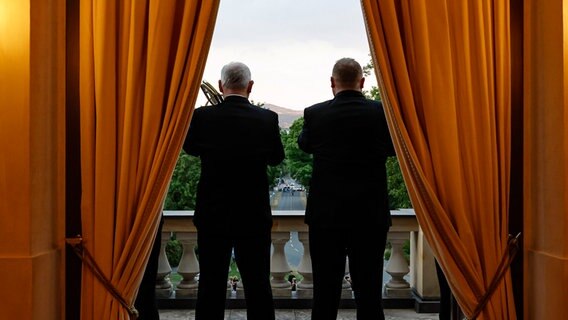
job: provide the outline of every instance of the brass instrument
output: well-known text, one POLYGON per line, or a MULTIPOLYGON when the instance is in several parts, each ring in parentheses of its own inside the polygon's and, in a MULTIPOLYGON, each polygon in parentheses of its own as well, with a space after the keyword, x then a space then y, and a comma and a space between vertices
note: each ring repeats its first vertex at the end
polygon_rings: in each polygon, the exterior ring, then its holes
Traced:
POLYGON ((208 82, 204 80, 200 86, 208 101, 206 105, 215 105, 219 104, 224 101, 223 100, 223 96, 215 89, 215 87, 208 82))

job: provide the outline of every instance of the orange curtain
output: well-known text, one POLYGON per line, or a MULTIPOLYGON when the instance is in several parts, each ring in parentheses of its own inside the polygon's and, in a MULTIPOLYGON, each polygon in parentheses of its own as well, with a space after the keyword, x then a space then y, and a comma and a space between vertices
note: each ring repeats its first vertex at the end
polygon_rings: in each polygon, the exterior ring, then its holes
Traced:
MULTIPOLYGON (((111 1, 84 0, 80 6, 80 70, 82 209, 83 246, 89 251, 105 276, 131 306, 134 302, 156 233, 160 217, 160 210, 193 110, 205 64, 220 0, 194 0, 162 1, 138 0, 111 1)), ((118 303, 84 265, 83 269, 81 319, 131 319, 128 310, 118 303)))
MULTIPOLYGON (((507 255, 508 227, 508 206, 510 155, 510 68, 509 1, 401 0, 362 0, 367 29, 389 124, 403 172, 420 225, 440 264, 449 281, 453 293, 466 316, 471 317, 494 277, 503 256, 507 255)), ((516 319, 510 274, 507 273, 477 319, 516 319)))

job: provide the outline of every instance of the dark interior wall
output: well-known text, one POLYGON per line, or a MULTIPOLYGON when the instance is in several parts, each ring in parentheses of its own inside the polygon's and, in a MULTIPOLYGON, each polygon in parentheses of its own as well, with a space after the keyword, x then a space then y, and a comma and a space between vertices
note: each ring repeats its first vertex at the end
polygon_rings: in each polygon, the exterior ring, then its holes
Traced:
MULTIPOLYGON (((511 23, 511 105, 512 109, 511 118, 511 177, 509 215, 509 234, 516 235, 523 230, 523 222, 524 218, 523 211, 523 134, 523 88, 524 84, 523 77, 523 31, 524 27, 523 18, 524 14, 523 7, 523 1, 510 1, 511 23)), ((523 319, 523 267, 522 236, 519 244, 521 248, 511 266, 511 270, 516 309, 517 313, 517 319, 523 319)))
MULTIPOLYGON (((66 231, 66 237, 73 237, 81 234, 81 223, 80 208, 81 192, 80 163, 79 96, 79 0, 66 0, 66 7, 66 132, 66 231)), ((66 319, 80 319, 81 275, 81 261, 67 245, 66 250, 65 309, 66 319)))

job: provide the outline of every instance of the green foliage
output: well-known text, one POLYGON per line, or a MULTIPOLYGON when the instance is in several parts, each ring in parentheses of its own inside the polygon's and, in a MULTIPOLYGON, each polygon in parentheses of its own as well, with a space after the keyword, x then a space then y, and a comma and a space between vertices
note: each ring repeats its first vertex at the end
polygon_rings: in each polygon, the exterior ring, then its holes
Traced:
POLYGON ((398 161, 395 157, 388 157, 386 164, 387 173, 388 189, 388 193, 389 203, 390 209, 407 208, 412 208, 412 204, 409 197, 408 193, 402 174, 398 161))
POLYGON ((291 281, 291 279, 292 277, 296 279, 297 283, 298 282, 302 281, 304 277, 296 270, 293 270, 289 272, 285 277, 286 280, 291 281))
MULTIPOLYGON (((412 208, 412 206, 404 180, 401 171, 398 160, 392 157, 387 159, 386 166, 387 172, 389 205, 391 209, 404 208, 412 208)), ((378 87, 374 86, 367 91, 364 91, 365 96, 370 99, 381 101, 380 93, 378 87)), ((363 68, 363 72, 364 76, 369 76, 373 73, 374 67, 371 59, 363 68)))
MULTIPOLYGON (((312 156, 300 150, 297 144, 297 139, 301 131, 303 124, 303 118, 299 118, 291 126, 289 132, 282 135, 283 142, 286 154, 286 168, 290 175, 300 183, 305 186, 309 186, 309 181, 312 174, 312 156)), ((391 209, 404 208, 411 208, 412 206, 402 175, 397 159, 393 157, 387 159, 386 166, 389 191, 389 203, 391 209)))
POLYGON ((368 90, 364 90, 363 92, 365 96, 369 99, 372 99, 377 101, 381 101, 381 98, 380 93, 378 87, 374 86, 368 90))
MULTIPOLYGON (((406 240, 403 245, 403 253, 404 257, 408 264, 409 262, 410 264, 410 241, 406 240)), ((385 249, 384 256, 384 260, 387 261, 389 260, 391 255, 392 249, 390 242, 387 242, 385 249)))
POLYGON ((230 265, 230 269, 228 274, 229 278, 233 278, 237 280, 240 280, 241 278, 240 273, 237 266, 235 259, 232 256, 231 258, 230 265))
POLYGON ((183 252, 181 243, 177 240, 174 238, 167 242, 166 247, 166 254, 169 264, 173 267, 177 267, 179 264, 183 252))
POLYGON ((409 260, 410 262, 410 240, 406 240, 404 244, 403 245, 403 253, 408 262, 409 260))
POLYGON ((253 105, 263 108, 266 108, 264 107, 265 103, 263 102, 257 102, 253 100, 250 100, 250 103, 253 105))
POLYGON ((174 271, 168 275, 168 277, 170 281, 174 287, 175 288, 177 288, 178 284, 183 280, 183 276, 182 276, 178 273, 174 271))
POLYGON ((363 71, 363 76, 367 77, 372 75, 374 68, 373 62, 371 58, 367 64, 362 67, 363 71))
MULTIPOLYGON (((299 149, 297 140, 303 126, 303 117, 294 121, 288 131, 282 130, 281 135, 282 142, 285 150, 286 158, 281 165, 266 168, 271 188, 276 184, 279 178, 289 175, 308 189, 312 173, 312 156, 299 149)), ((195 196, 200 175, 200 159, 187 155, 182 151, 178 160, 172 179, 165 203, 165 209, 172 210, 191 210, 195 208, 195 196)), ((386 162, 389 192, 389 201, 391 209, 412 207, 397 159, 389 158, 386 162)), ((377 100, 381 99, 378 87, 372 87, 365 93, 368 98, 377 100)), ((364 68, 364 76, 370 76, 373 70, 372 60, 364 68)), ((264 103, 253 102, 254 104, 262 107, 264 103)))
POLYGON ((281 134, 286 156, 285 164, 288 174, 306 188, 308 188, 312 173, 312 156, 306 153, 299 148, 297 142, 298 137, 301 132, 303 125, 303 117, 300 117, 293 122, 288 132, 281 134))
POLYGON ((386 261, 390 260, 391 252, 392 252, 392 248, 390 247, 390 243, 387 243, 387 247, 386 245, 384 255, 384 260, 386 261))
MULTIPOLYGON (((376 101, 381 101, 381 98, 380 93, 378 87, 374 86, 367 90, 363 90, 364 95, 369 99, 378 100, 376 101)), ((370 61, 364 66, 363 67, 363 75, 366 77, 375 76, 373 75, 374 71, 374 66, 372 60, 368 60, 370 61)))
POLYGON ((283 160, 283 162, 276 166, 268 166, 267 169, 267 175, 269 183, 270 188, 274 187, 278 182, 279 178, 283 177, 286 173, 286 170, 285 163, 283 160))
POLYGON ((201 172, 200 159, 189 155, 182 151, 178 159, 170 184, 164 207, 167 210, 193 210, 195 207, 195 203, 197 187, 201 172))
MULTIPOLYGON (((309 182, 312 172, 312 157, 298 148, 297 141, 298 135, 300 134, 303 124, 303 118, 299 118, 292 125, 289 132, 283 136, 283 142, 287 156, 286 163, 287 169, 292 177, 305 186, 309 186, 309 182)), ((393 157, 387 159, 386 165, 389 191, 389 202, 391 209, 402 208, 410 208, 412 207, 397 159, 393 157)))

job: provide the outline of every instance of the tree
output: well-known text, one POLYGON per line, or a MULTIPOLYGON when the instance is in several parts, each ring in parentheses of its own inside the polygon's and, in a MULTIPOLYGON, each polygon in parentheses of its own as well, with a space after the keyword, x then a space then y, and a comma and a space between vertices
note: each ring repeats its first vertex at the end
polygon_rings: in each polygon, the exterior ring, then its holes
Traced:
MULTIPOLYGON (((303 126, 303 118, 301 117, 294 121, 288 131, 282 130, 281 135, 282 142, 285 150, 286 158, 283 163, 277 166, 267 168, 267 174, 271 188, 277 183, 278 179, 285 175, 289 175, 305 187, 309 189, 309 184, 312 174, 312 156, 299 149, 297 140, 303 126)), ((197 186, 201 172, 200 167, 200 159, 188 155, 182 151, 178 160, 172 179, 165 203, 165 209, 174 210, 191 210, 195 208, 195 201, 197 186)), ((389 158, 386 163, 389 192, 389 201, 391 209, 412 207, 402 175, 399 164, 396 158, 389 158)), ((380 101, 381 97, 378 88, 374 86, 367 91, 363 91, 367 98, 380 101)), ((364 76, 371 76, 374 67, 371 61, 363 67, 364 76)), ((261 108, 265 103, 252 102, 261 108)))
MULTIPOLYGON (((163 209, 170 210, 194 210, 196 197, 197 187, 201 173, 201 163, 200 158, 189 155, 182 150, 177 161, 170 184, 163 209)), ((267 168, 267 174, 271 188, 277 183, 277 179, 285 172, 285 167, 283 163, 277 166, 267 168)))
MULTIPOLYGON (((402 174, 397 158, 388 158, 386 163, 389 198, 389 204, 391 209, 402 208, 411 208, 412 206, 404 180, 402 174)), ((380 93, 378 87, 374 86, 363 93, 370 99, 381 101, 380 93)), ((371 59, 368 64, 363 67, 364 76, 368 77, 372 75, 374 67, 371 59)))
POLYGON ((402 174, 398 161, 395 157, 391 157, 387 159, 386 165, 388 186, 388 191, 389 203, 390 209, 407 208, 412 208, 412 204, 409 197, 408 193, 402 174))
POLYGON ((197 187, 201 172, 200 158, 190 156, 182 150, 179 156, 170 184, 163 209, 170 210, 191 210, 195 209, 195 203, 197 187))
MULTIPOLYGON (((363 90, 363 92, 368 99, 372 99, 377 101, 381 101, 381 98, 380 93, 378 87, 374 86, 373 86, 368 90, 363 90)), ((363 74, 366 78, 367 77, 373 76, 373 72, 374 68, 372 60, 371 60, 364 66, 363 67, 363 74)))
POLYGON ((278 182, 280 178, 284 176, 286 174, 286 170, 284 160, 283 162, 276 166, 268 166, 267 169, 267 175, 269 183, 269 187, 271 188, 275 186, 278 182))
POLYGON ((292 178, 308 189, 312 173, 312 156, 299 149, 297 142, 298 137, 303 127, 303 117, 300 117, 293 122, 288 132, 282 134, 282 138, 286 156, 285 163, 286 169, 292 178))
POLYGON ((250 100, 250 103, 253 105, 257 106, 261 108, 265 108, 264 105, 266 104, 263 102, 257 102, 253 100, 250 100))

